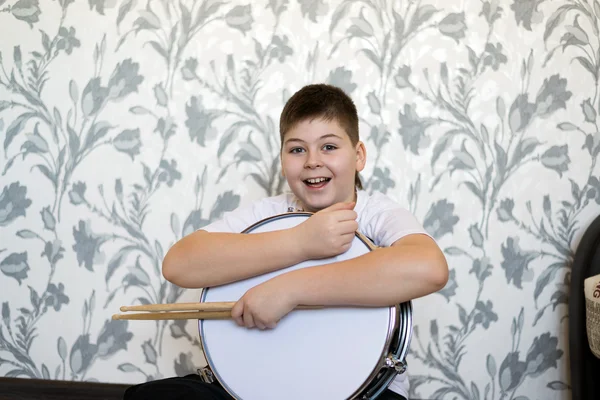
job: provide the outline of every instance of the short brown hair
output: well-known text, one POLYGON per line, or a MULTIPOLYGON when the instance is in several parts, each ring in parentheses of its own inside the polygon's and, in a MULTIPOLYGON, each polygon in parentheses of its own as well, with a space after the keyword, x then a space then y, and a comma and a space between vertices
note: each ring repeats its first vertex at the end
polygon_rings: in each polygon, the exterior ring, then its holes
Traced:
MULTIPOLYGON (((359 122, 357 110, 355 105, 351 98, 340 88, 326 84, 312 84, 303 87, 292 96, 286 103, 282 111, 280 118, 280 132, 281 146, 283 147, 284 138, 287 132, 293 128, 296 124, 307 119, 319 118, 328 121, 335 120, 344 130, 350 139, 352 144, 355 145, 359 142, 359 122)), ((357 170, 355 177, 355 186, 359 189, 364 189, 357 170)))

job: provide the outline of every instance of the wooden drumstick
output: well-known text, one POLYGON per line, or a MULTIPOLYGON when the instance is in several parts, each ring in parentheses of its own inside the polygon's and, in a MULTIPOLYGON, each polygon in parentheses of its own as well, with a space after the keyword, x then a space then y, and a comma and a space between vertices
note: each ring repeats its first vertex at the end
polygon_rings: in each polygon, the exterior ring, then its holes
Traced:
POLYGON ((231 311, 200 311, 198 312, 157 312, 126 314, 116 314, 112 316, 112 320, 171 320, 194 319, 231 319, 231 311))
MULTIPOLYGON (((122 312, 133 311, 148 311, 143 313, 127 314, 116 314, 112 316, 112 320, 169 320, 192 319, 227 319, 231 318, 231 311, 236 302, 210 302, 206 303, 183 303, 161 304, 154 304, 125 306, 119 307, 122 312)), ((325 308, 322 306, 312 306, 300 305, 295 308, 297 310, 311 310, 325 308)))
MULTIPOLYGON (((183 303, 161 304, 151 304, 143 305, 123 306, 119 309, 124 312, 131 311, 207 311, 231 311, 236 302, 209 302, 205 303, 199 302, 194 303, 183 303)), ((299 305, 294 309, 304 309, 308 310, 325 308, 322 306, 313 306, 299 305)))
POLYGON ((119 309, 124 312, 131 311, 231 311, 236 302, 209 302, 207 303, 185 303, 163 304, 153 304, 141 305, 123 306, 119 309))

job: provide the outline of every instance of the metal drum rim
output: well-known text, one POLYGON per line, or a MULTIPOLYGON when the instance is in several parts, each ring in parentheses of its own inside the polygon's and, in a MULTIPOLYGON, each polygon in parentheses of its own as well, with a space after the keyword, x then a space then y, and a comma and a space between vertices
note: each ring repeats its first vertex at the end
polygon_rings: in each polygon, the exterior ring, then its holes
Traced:
MULTIPOLYGON (((387 336, 381 356, 368 378, 364 382, 347 400, 358 399, 364 392, 374 381, 377 375, 385 365, 385 360, 390 353, 399 357, 398 353, 402 353, 404 358, 408 350, 412 325, 411 313, 412 309, 411 301, 397 305, 389 306, 389 312, 390 312, 387 336), (409 339, 403 343, 397 343, 397 348, 392 349, 392 339, 395 330, 398 330, 398 335, 399 342, 403 336, 400 331, 408 331, 409 339), (406 325, 405 329, 402 328, 406 325)), ((225 391, 233 398, 237 400, 243 400, 234 395, 215 368, 209 353, 206 348, 203 333, 202 335, 203 326, 202 321, 198 321, 200 326, 198 331, 200 346, 208 365, 212 371, 213 375, 219 382, 225 391)), ((242 231, 241 233, 249 233, 266 223, 285 218, 300 216, 305 216, 310 217, 314 213, 301 211, 303 212, 290 212, 279 214, 259 220, 242 231)), ((361 233, 357 231, 354 235, 371 251, 375 250, 377 246, 373 244, 371 240, 361 233)), ((206 288, 201 291, 200 298, 200 302, 203 302, 210 288, 206 288)), ((384 386, 385 389, 396 375, 394 374, 387 378, 388 382, 384 386)))

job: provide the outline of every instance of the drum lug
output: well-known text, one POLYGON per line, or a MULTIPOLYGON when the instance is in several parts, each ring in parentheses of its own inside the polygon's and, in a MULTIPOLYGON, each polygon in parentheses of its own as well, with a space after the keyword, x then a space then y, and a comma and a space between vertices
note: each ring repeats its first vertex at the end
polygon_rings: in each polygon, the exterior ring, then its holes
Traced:
POLYGON ((208 383, 212 383, 215 381, 214 376, 212 372, 208 366, 200 369, 197 369, 197 372, 203 382, 208 383))
POLYGON ((407 368, 407 364, 405 361, 398 359, 395 355, 391 354, 386 358, 385 363, 388 368, 392 368, 399 374, 401 374, 405 372, 407 368))

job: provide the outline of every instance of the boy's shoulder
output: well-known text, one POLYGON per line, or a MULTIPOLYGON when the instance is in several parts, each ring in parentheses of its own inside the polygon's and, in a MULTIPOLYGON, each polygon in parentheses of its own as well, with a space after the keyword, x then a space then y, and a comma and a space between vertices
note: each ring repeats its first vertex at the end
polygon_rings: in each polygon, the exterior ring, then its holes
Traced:
POLYGON ((360 208, 359 212, 370 213, 376 213, 393 209, 406 210, 400 203, 384 193, 376 191, 370 193, 364 190, 357 191, 358 200, 357 204, 360 208))
POLYGON ((410 211, 398 201, 383 193, 375 192, 369 194, 363 191, 358 193, 360 207, 357 211, 359 215, 359 230, 374 242, 377 246, 387 247, 393 245, 396 241, 405 236, 412 234, 427 234, 422 225, 410 211))

